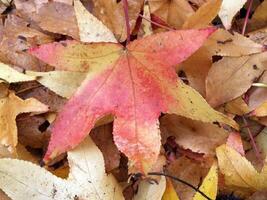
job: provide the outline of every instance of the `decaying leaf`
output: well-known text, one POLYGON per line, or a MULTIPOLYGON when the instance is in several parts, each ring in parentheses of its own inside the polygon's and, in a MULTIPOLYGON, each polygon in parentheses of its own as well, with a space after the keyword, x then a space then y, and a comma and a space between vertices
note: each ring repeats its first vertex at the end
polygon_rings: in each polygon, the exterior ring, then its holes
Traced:
POLYGON ((68 153, 68 159, 70 166, 70 173, 67 180, 59 178, 42 168, 29 162, 13 159, 0 159, 0 188, 13 200, 29 199, 36 200, 44 199, 47 200, 60 200, 64 199, 67 200, 80 199, 89 200, 93 199, 98 200, 105 200, 116 199, 120 200, 124 199, 122 194, 122 190, 120 186, 116 181, 112 175, 107 175, 105 172, 103 156, 100 151, 95 145, 90 138, 86 138, 77 148, 68 153))
POLYGON ((266 169, 267 171, 266 163, 261 172, 257 172, 255 168, 253 166, 246 158, 242 156, 236 151, 227 145, 223 145, 219 147, 218 147, 216 151, 219 164, 220 171, 222 172, 224 176, 225 182, 227 185, 239 187, 254 191, 262 190, 267 188, 267 177, 266 169))
POLYGON ((48 107, 35 99, 31 98, 26 100, 23 100, 18 97, 11 91, 9 91, 7 95, 8 96, 1 97, 0 100, 0 115, 1 119, 0 124, 1 131, 0 136, 0 141, 1 145, 4 145, 10 152, 14 151, 18 141, 17 140, 17 132, 16 121, 15 121, 18 114, 23 113, 40 113, 48 111, 48 107))
POLYGON ((31 53, 49 64, 63 68, 73 67, 72 69, 90 66, 88 76, 81 86, 60 113, 52 129, 52 138, 45 159, 47 161, 77 145, 90 131, 98 119, 109 114, 115 115, 113 133, 115 142, 119 150, 126 154, 131 160, 130 166, 139 171, 147 172, 155 162, 159 153, 160 139, 158 125, 158 118, 161 112, 166 113, 173 113, 205 122, 222 122, 237 127, 235 122, 222 114, 213 110, 197 92, 177 79, 173 66, 184 60, 202 44, 206 37, 213 32, 213 28, 198 30, 172 31, 165 33, 161 33, 131 42, 126 49, 119 44, 105 43, 82 44, 74 42, 54 43, 31 49, 31 53))

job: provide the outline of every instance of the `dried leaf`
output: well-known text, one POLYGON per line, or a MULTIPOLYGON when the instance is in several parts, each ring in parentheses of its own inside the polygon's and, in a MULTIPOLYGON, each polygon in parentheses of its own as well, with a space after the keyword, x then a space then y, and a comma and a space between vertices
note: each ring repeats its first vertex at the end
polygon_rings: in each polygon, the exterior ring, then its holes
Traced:
POLYGON ((195 28, 203 28, 210 24, 212 21, 217 15, 219 11, 221 6, 222 0, 209 0, 199 8, 196 12, 186 19, 185 24, 184 22, 183 27, 184 29, 195 28))
POLYGON ((0 115, 1 119, 0 124, 0 129, 2 130, 0 136, 0 143, 8 148, 9 151, 14 151, 18 141, 17 140, 17 132, 16 121, 15 121, 18 114, 22 113, 26 113, 30 112, 35 113, 39 113, 48 111, 48 107, 35 99, 31 98, 26 100, 23 100, 17 97, 11 90, 7 96, 0 99, 0 115))
MULTIPOLYGON (((123 2, 121 1, 107 0, 92 0, 94 6, 93 9, 93 14, 107 26, 114 34, 118 41, 122 42, 126 40, 126 28, 125 17, 123 7, 123 2)), ((136 18, 137 20, 139 14, 142 9, 144 2, 144 0, 128 0, 128 6, 129 10, 128 12, 129 16, 129 20, 131 31, 134 29, 136 22, 136 18)))
POLYGON ((198 153, 202 153, 210 155, 214 155, 214 150, 215 152, 216 147, 224 143, 225 143, 228 133, 224 130, 215 125, 192 120, 181 117, 174 115, 166 115, 160 119, 161 130, 163 137, 163 144, 169 136, 175 136, 175 140, 178 145, 185 149, 189 149, 194 152, 198 153))
POLYGON ((207 100, 211 105, 215 107, 240 96, 248 90, 251 86, 255 79, 259 77, 263 72, 266 68, 265 64, 262 62, 266 62, 266 53, 260 53, 262 54, 257 54, 249 56, 245 56, 234 58, 236 57, 225 57, 212 65, 212 67, 208 74, 206 82, 206 96, 207 100))
POLYGON ((149 0, 148 2, 150 7, 150 11, 152 15, 157 17, 164 22, 169 25, 175 28, 181 28, 182 26, 189 17, 194 14, 194 10, 186 0, 156 0, 158 1, 153 0, 149 0))
POLYGON ((117 200, 123 199, 122 190, 112 175, 105 174, 104 161, 100 151, 94 144, 90 138, 87 138, 74 150, 68 153, 68 158, 70 166, 70 172, 69 177, 67 180, 59 178, 42 168, 29 162, 22 161, 14 159, 0 159, 0 187, 6 194, 14 200, 28 199, 37 200, 43 199, 50 200, 58 199, 59 200, 66 199, 64 200, 82 199, 87 200, 91 199, 100 200, 119 199, 117 200))

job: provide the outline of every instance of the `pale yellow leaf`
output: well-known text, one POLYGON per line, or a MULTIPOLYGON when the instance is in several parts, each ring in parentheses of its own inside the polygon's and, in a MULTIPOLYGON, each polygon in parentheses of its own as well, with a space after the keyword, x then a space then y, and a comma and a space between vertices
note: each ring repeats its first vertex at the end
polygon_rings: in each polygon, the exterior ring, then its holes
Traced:
POLYGON ((80 39, 83 42, 117 42, 114 35, 113 34, 104 24, 90 13, 86 9, 79 0, 74 0, 74 6, 76 17, 78 23, 80 39))
POLYGON ((248 0, 223 0, 220 11, 219 12, 219 17, 220 17, 223 24, 227 30, 231 28, 232 19, 243 6, 247 1, 248 0))
POLYGON ((33 76, 26 75, 17 71, 9 66, 5 64, 0 62, 0 81, 1 79, 9 83, 22 82, 35 80, 36 78, 33 76))
POLYGON ((77 148, 68 153, 68 159, 70 167, 69 179, 62 179, 55 176, 43 168, 29 162, 13 159, 0 159, 0 188, 10 197, 14 200, 30 199, 31 200, 72 200, 76 199, 91 200, 123 200, 122 190, 120 186, 112 175, 107 175, 105 172, 103 155, 88 136, 77 148))
POLYGON ((61 96, 67 98, 71 97, 71 96, 76 90, 80 85, 85 78, 87 74, 82 72, 59 71, 43 72, 41 72, 27 71, 26 74, 38 77, 37 81, 48 88, 52 91, 61 96))

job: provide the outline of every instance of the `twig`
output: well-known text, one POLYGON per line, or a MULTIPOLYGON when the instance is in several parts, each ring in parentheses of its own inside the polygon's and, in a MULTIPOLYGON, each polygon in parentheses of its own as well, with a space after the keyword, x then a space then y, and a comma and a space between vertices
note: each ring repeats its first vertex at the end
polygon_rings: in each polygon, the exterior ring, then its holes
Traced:
POLYGON ((249 0, 248 4, 249 4, 246 14, 245 19, 242 30, 242 35, 244 35, 246 30, 246 28, 248 21, 252 6, 253 0, 249 0))
POLYGON ((128 1, 126 0, 122 0, 123 4, 123 6, 125 17, 126 28, 127 34, 127 39, 126 43, 127 45, 130 41, 130 25, 129 18, 128 5, 128 1))
POLYGON ((208 200, 213 200, 210 198, 204 193, 194 186, 187 182, 181 179, 174 176, 158 172, 151 172, 149 173, 148 174, 148 175, 163 176, 167 177, 179 182, 184 184, 195 190, 195 191, 199 193, 208 200))

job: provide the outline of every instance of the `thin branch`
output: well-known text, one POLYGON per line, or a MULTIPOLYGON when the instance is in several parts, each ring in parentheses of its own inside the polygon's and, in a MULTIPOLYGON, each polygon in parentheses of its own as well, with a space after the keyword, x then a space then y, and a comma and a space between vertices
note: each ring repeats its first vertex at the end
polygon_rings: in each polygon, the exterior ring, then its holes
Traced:
POLYGON ((249 4, 246 14, 245 19, 242 30, 242 35, 244 35, 245 34, 246 28, 248 21, 252 6, 253 0, 248 0, 248 4, 249 4))
POLYGON ((126 28, 127 34, 127 39, 126 43, 127 45, 130 41, 130 26, 129 17, 128 2, 127 0, 122 0, 123 6, 125 17, 126 28))
POLYGON ((174 30, 176 30, 167 26, 165 26, 161 24, 158 23, 146 18, 146 17, 140 14, 138 15, 143 18, 145 20, 161 28, 169 30, 169 31, 174 30))
POLYGON ((151 172, 149 173, 148 174, 148 175, 163 176, 167 177, 179 182, 184 184, 191 188, 202 195, 204 197, 208 200, 213 200, 210 198, 204 193, 194 186, 187 182, 174 176, 158 172, 151 172))
POLYGON ((248 133, 250 138, 251 144, 255 153, 256 157, 261 164, 262 162, 262 160, 260 156, 260 153, 255 142, 253 135, 249 127, 248 126, 247 120, 246 120, 244 116, 242 116, 243 121, 245 125, 247 128, 248 133))

